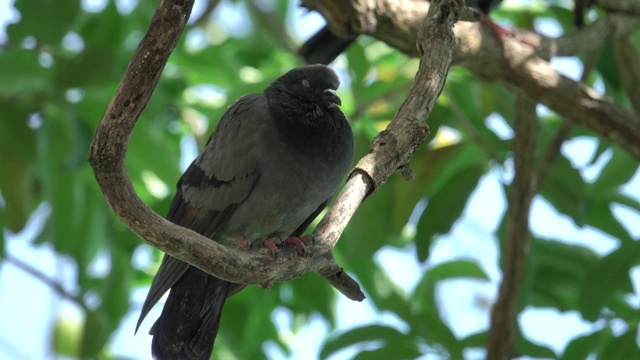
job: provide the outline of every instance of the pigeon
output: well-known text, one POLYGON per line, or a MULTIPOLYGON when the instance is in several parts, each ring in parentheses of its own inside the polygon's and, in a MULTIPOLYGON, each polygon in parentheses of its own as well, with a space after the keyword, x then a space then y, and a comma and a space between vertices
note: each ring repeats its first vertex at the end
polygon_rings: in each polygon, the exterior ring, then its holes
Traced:
MULTIPOLYGON (((327 25, 325 25, 302 45, 297 54, 304 58, 305 63, 312 63, 329 64, 349 46, 357 37, 347 38, 342 38, 332 33, 327 25)), ((510 35, 509 31, 500 27, 489 20, 487 16, 490 10, 494 8, 500 4, 502 0, 465 0, 466 6, 479 10, 483 16, 483 20, 499 40, 501 36, 510 35)))
MULTIPOLYGON (((351 167, 354 156, 354 138, 349 124, 338 106, 342 103, 336 92, 339 82, 336 72, 323 65, 317 64, 295 68, 275 80, 260 94, 245 95, 233 103, 226 111, 201 152, 178 181, 176 193, 166 219, 176 224, 193 230, 223 245, 247 248, 260 243, 281 244, 288 239, 299 239, 305 230, 330 201, 351 167)), ((153 357, 157 359, 210 359, 226 298, 243 289, 247 285, 232 283, 216 278, 189 264, 165 254, 142 308, 136 330, 150 310, 166 292, 170 291, 161 314, 151 329, 153 357)))

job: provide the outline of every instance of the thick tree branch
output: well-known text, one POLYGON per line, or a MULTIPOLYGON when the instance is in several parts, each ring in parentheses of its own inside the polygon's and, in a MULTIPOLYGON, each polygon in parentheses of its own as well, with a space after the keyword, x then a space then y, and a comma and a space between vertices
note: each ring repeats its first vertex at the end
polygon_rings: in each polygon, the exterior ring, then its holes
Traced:
POLYGON ((451 26, 456 20, 462 4, 457 0, 441 0, 443 6, 434 6, 428 13, 418 34, 418 48, 421 55, 419 70, 406 98, 389 126, 373 140, 369 154, 359 161, 335 203, 316 229, 316 239, 335 245, 345 226, 363 200, 381 186, 397 170, 404 172, 405 177, 410 177, 411 173, 407 165, 412 156, 429 134, 428 127, 425 122, 443 88, 452 59, 455 42, 451 26))
POLYGON ((328 214, 318 227, 315 234, 316 242, 304 257, 298 256, 293 248, 284 248, 276 259, 268 251, 250 252, 227 248, 190 230, 175 225, 151 211, 135 193, 125 167, 126 148, 133 128, 150 97, 170 54, 174 49, 187 21, 193 4, 192 0, 161 0, 148 30, 135 53, 99 125, 90 149, 89 159, 98 182, 110 206, 124 223, 147 243, 173 256, 227 281, 251 284, 260 284, 297 278, 307 271, 314 271, 323 275, 335 287, 352 300, 362 300, 364 296, 356 282, 340 269, 331 252, 350 217, 365 196, 381 185, 392 172, 406 164, 413 153, 428 134, 428 128, 424 122, 443 86, 451 62, 454 40, 451 28, 461 7, 459 0, 444 0, 445 6, 433 8, 419 35, 421 51, 424 55, 416 78, 408 96, 388 130, 380 134, 372 146, 372 151, 353 172, 349 182, 328 214))
MULTIPOLYGON (((463 65, 479 76, 493 82, 501 82, 509 87, 525 93, 532 100, 543 104, 574 123, 587 128, 618 145, 640 160, 640 115, 634 113, 596 92, 592 88, 561 75, 542 59, 560 55, 573 55, 589 51, 602 46, 608 37, 627 34, 640 27, 640 18, 636 11, 636 0, 608 0, 618 8, 628 10, 627 14, 610 14, 578 31, 566 35, 555 40, 536 34, 523 34, 528 43, 539 44, 534 55, 527 51, 527 46, 513 39, 506 38, 502 47, 488 29, 477 23, 457 23, 454 29, 457 41, 454 63, 463 65)), ((420 0, 356 0, 337 2, 330 0, 305 0, 302 5, 320 11, 327 20, 332 30, 339 34, 356 35, 360 33, 371 35, 410 56, 419 56, 413 45, 420 22, 429 7, 427 2, 420 0)))
POLYGON ((348 182, 331 210, 338 209, 340 217, 332 216, 331 211, 317 227, 317 233, 326 235, 329 242, 334 243, 358 205, 370 194, 382 185, 395 170, 400 170, 407 178, 411 173, 407 165, 413 154, 429 134, 428 127, 425 122, 443 88, 452 58, 454 43, 451 27, 456 20, 460 4, 453 0, 443 0, 442 7, 434 6, 427 15, 425 27, 421 28, 418 34, 418 48, 421 54, 420 67, 407 96, 394 118, 385 131, 381 132, 373 141, 368 155, 361 159, 352 173, 348 182))
POLYGON ((619 12, 637 15, 640 15, 640 2, 636 0, 594 0, 595 5, 604 9, 611 12, 619 12))
POLYGON ((520 94, 516 102, 516 116, 514 127, 515 132, 514 145, 514 161, 515 173, 508 195, 508 208, 506 214, 506 236, 502 261, 502 279, 499 289, 498 298, 493 306, 491 313, 491 324, 489 332, 487 347, 487 359, 505 360, 510 359, 513 352, 518 328, 516 318, 518 301, 523 280, 530 246, 529 217, 531 202, 535 193, 536 186, 535 171, 535 153, 537 132, 536 103, 520 94))
POLYGON ((158 6, 148 30, 137 49, 99 125, 90 149, 89 161, 93 167, 96 178, 108 202, 118 217, 135 233, 151 245, 175 257, 225 280, 238 283, 257 284, 294 279, 309 270, 332 276, 331 283, 353 300, 362 300, 364 296, 353 279, 343 273, 334 260, 329 247, 322 247, 312 255, 305 257, 297 257, 294 249, 283 249, 277 259, 265 253, 253 253, 227 248, 190 230, 175 225, 156 214, 144 204, 134 191, 125 166, 126 149, 133 128, 152 93, 170 54, 179 40, 192 8, 193 0, 170 1, 162 0, 158 6))

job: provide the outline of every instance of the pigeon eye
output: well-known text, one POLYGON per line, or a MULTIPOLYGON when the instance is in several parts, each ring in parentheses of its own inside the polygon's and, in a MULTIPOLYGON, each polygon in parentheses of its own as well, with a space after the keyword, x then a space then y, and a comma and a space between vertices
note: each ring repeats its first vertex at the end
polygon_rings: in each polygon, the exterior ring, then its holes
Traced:
POLYGON ((311 86, 309 81, 307 79, 303 79, 301 83, 302 85, 303 86, 309 88, 311 86))

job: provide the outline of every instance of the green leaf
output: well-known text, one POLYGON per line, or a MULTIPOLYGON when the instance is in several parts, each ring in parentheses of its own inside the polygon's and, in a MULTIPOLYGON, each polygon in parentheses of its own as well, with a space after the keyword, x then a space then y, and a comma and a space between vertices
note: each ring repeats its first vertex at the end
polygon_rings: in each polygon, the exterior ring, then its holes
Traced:
POLYGON ((40 93, 44 93, 50 91, 52 86, 52 70, 41 66, 38 59, 38 53, 30 50, 13 48, 0 52, 0 69, 11 69, 11 71, 0 71, 0 98, 5 97, 36 97, 40 93))
POLYGON ((102 311, 99 310, 95 311, 88 311, 80 345, 80 358, 95 358, 105 344, 108 339, 110 334, 109 327, 110 320, 108 319, 108 315, 102 311))
POLYGON ((373 360, 386 359, 390 360, 397 359, 399 360, 404 359, 414 359, 422 355, 416 343, 407 339, 401 343, 383 347, 373 350, 367 350, 361 351, 353 357, 353 360, 373 360))
MULTIPOLYGON (((341 261, 341 256, 336 259, 342 263, 349 263, 347 270, 354 273, 358 281, 367 292, 368 299, 371 300, 380 311, 388 310, 394 312, 397 316, 405 321, 410 321, 412 317, 409 303, 404 290, 391 279, 386 271, 378 266, 373 260, 366 258, 351 257, 348 261, 341 261)), ((345 241, 350 241, 347 239, 342 238, 345 241)))
POLYGON ((408 320, 417 334, 427 341, 430 345, 444 347, 452 359, 462 359, 463 355, 463 345, 441 319, 436 300, 436 285, 441 281, 451 279, 468 278, 473 279, 488 280, 489 278, 480 266, 475 262, 463 260, 459 260, 440 264, 426 271, 411 297, 412 315, 408 320))
POLYGON ((600 257, 590 249, 579 245, 568 244, 561 241, 537 238, 533 236, 527 273, 533 277, 531 288, 527 293, 528 304, 540 307, 554 307, 561 311, 573 310, 578 308, 580 290, 586 278, 594 263, 598 261, 600 257))
POLYGON ((320 358, 324 359, 336 352, 351 346, 369 342, 377 341, 381 342, 379 347, 390 346, 397 343, 404 343, 408 336, 394 328, 382 325, 368 325, 362 327, 356 328, 329 338, 323 345, 320 354, 320 358))
POLYGON ((435 266, 424 273, 423 277, 417 285, 413 293, 412 299, 412 303, 415 309, 419 313, 430 313, 438 316, 438 305, 435 300, 435 292, 437 283, 444 280, 464 278, 486 280, 488 280, 488 277, 482 268, 476 263, 472 261, 462 260, 458 260, 440 264, 435 266))
POLYGON ((458 220, 467 204, 469 197, 476 187, 481 177, 486 172, 486 165, 476 165, 461 170, 454 176, 435 193, 429 197, 427 206, 421 216, 418 224, 415 238, 418 260, 422 262, 427 259, 429 252, 429 246, 433 237, 439 234, 445 234, 450 231, 454 223, 458 220))
POLYGON ((545 346, 534 343, 522 336, 516 341, 516 344, 517 353, 528 356, 533 358, 552 359, 557 357, 554 351, 545 346))
MULTIPOLYGON (((424 197, 439 193, 443 186, 454 180, 464 169, 475 166, 486 165, 486 157, 471 143, 465 142, 437 148, 426 148, 418 151, 412 160, 410 165, 416 176, 414 180, 408 182, 393 176, 384 187, 391 187, 393 192, 393 199, 389 217, 395 226, 404 227, 407 223, 415 205, 424 197)), ((424 247, 428 250, 430 239, 425 239, 417 246, 424 247)))
POLYGON ((33 167, 31 163, 35 158, 35 134, 27 125, 27 113, 17 106, 12 108, 0 102, 0 162, 2 171, 0 173, 0 188, 5 208, 1 210, 4 215, 3 226, 14 232, 18 232, 22 230, 39 200, 34 192, 34 186, 33 167))
POLYGON ((465 348, 484 348, 487 343, 488 335, 487 331, 482 331, 480 332, 474 333, 461 340, 461 345, 465 348))
POLYGON ((280 295, 276 302, 297 314, 309 316, 314 313, 319 313, 334 326, 334 306, 336 294, 323 277, 313 274, 306 274, 298 280, 277 284, 278 288, 275 289, 280 295))
POLYGON ((630 269, 635 266, 640 258, 640 242, 633 242, 624 244, 619 248, 610 254, 595 262, 585 278, 580 291, 579 308, 584 318, 589 321, 593 321, 597 320, 603 308, 607 306, 614 293, 621 292, 632 293, 633 289, 629 273, 630 269))
POLYGON ((597 359, 607 360, 614 359, 640 359, 640 349, 637 342, 638 331, 637 326, 633 326, 628 332, 617 337, 611 338, 602 350, 598 355, 597 359))
POLYGON ((566 347, 563 354, 560 358, 561 360, 587 359, 591 354, 599 352, 603 345, 613 337, 613 333, 609 327, 606 327, 601 330, 596 331, 590 334, 574 338, 566 347))
POLYGON ((630 156, 627 152, 621 150, 616 147, 612 147, 612 157, 605 166, 596 180, 586 188, 590 193, 596 196, 616 192, 619 187, 627 183, 634 175, 638 168, 638 161, 630 156))
POLYGON ((18 43, 29 36, 33 37, 42 45, 56 45, 69 30, 80 9, 80 1, 75 0, 62 2, 45 0, 24 0, 20 1, 16 1, 14 7, 21 13, 21 18, 19 22, 7 25, 7 33, 12 42, 18 43))
POLYGON ((630 208, 639 212, 640 212, 640 202, 637 200, 627 195, 619 193, 615 194, 610 198, 613 203, 616 203, 630 208))
MULTIPOLYGON (((463 359, 463 347, 461 343, 449 328, 442 320, 437 311, 428 311, 416 314, 410 324, 415 333, 426 341, 430 345, 435 348, 442 348, 446 350, 448 354, 445 358, 454 359, 463 359)), ((437 310, 437 308, 432 309, 437 310)))
MULTIPOLYGON (((287 344, 279 336, 274 324, 271 320, 271 314, 279 305, 280 293, 287 291, 279 286, 285 284, 277 284, 273 288, 266 290, 256 286, 249 286, 226 301, 222 323, 219 332, 219 337, 223 338, 228 350, 234 352, 238 358, 262 359, 267 357, 262 352, 262 345, 266 340, 274 341, 283 351, 288 352, 287 344), (256 299, 260 299, 260 306, 255 306, 256 299)), ((223 358, 224 349, 220 348, 217 341, 214 350, 214 358, 223 358)))
POLYGON ((59 57, 57 67, 56 81, 58 86, 63 88, 82 87, 89 87, 101 85, 108 86, 113 84, 113 80, 121 77, 126 65, 132 56, 132 52, 122 50, 123 44, 130 33, 125 31, 122 17, 118 11, 115 2, 108 2, 104 10, 97 14, 88 15, 79 31, 79 35, 83 40, 85 45, 81 53, 75 56, 59 57))
POLYGON ((349 69, 352 75, 352 85, 354 93, 358 93, 358 90, 363 88, 363 84, 370 67, 370 65, 365 55, 364 47, 355 41, 353 44, 349 46, 347 53, 347 58, 349 66, 349 69))
POLYGON ((553 205, 555 209, 562 213, 567 215, 573 219, 576 225, 580 226, 584 226, 584 212, 586 207, 585 200, 586 197, 585 192, 586 185, 578 170, 573 167, 568 159, 563 156, 559 156, 554 163, 541 186, 541 195, 553 205))
POLYGON ((621 82, 616 66, 617 62, 614 56, 614 51, 613 46, 611 41, 607 41, 604 47, 600 53, 600 58, 598 59, 597 68, 600 73, 607 84, 614 87, 614 89, 619 90, 621 87, 621 82))
POLYGON ((607 200, 594 200, 589 203, 583 219, 585 223, 598 229, 620 240, 624 243, 633 242, 633 239, 629 233, 614 214, 611 209, 611 203, 607 200))
POLYGON ((461 278, 474 279, 478 279, 488 281, 489 277, 479 264, 474 261, 468 260, 457 260, 439 264, 428 270, 425 274, 424 278, 428 278, 430 282, 437 282, 450 279, 457 279, 461 278))

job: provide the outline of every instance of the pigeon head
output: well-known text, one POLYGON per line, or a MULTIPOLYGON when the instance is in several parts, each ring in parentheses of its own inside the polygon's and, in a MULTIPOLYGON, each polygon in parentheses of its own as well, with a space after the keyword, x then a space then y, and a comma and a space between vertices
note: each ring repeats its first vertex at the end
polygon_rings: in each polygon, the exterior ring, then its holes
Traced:
POLYGON ((338 77, 332 69, 323 65, 318 64, 299 67, 291 70, 276 80, 272 86, 277 86, 280 90, 285 91, 302 100, 329 108, 337 105, 341 105, 341 99, 337 96, 336 91, 340 84, 338 77))

